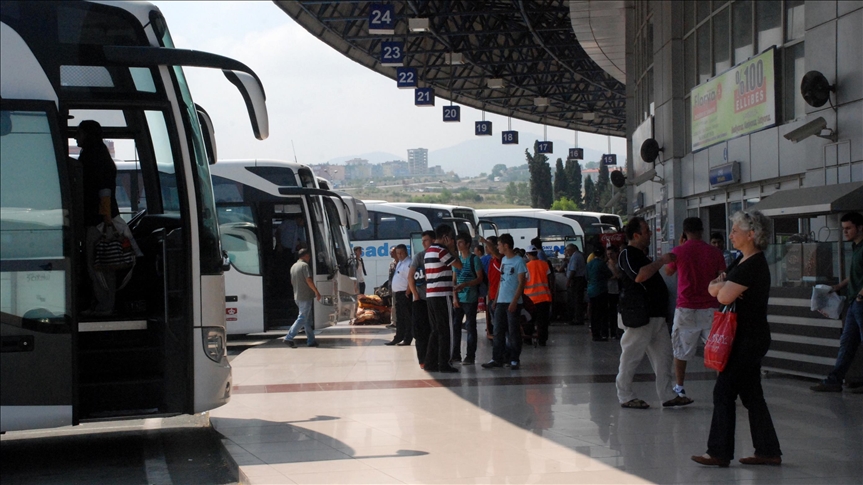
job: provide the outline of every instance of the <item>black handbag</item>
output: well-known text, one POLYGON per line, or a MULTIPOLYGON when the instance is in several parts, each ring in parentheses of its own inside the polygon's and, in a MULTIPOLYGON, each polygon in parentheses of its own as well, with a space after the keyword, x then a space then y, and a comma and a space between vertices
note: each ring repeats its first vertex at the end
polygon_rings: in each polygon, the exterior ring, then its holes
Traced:
POLYGON ((630 328, 636 328, 646 326, 649 322, 649 314, 647 304, 647 292, 645 287, 641 284, 633 284, 624 289, 619 295, 618 309, 624 326, 630 328))

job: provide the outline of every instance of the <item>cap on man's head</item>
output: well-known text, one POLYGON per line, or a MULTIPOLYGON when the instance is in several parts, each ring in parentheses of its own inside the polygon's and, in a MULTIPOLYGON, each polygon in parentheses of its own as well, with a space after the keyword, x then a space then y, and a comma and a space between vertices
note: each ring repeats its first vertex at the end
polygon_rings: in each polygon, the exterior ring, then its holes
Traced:
POLYGON ((529 245, 525 250, 526 253, 538 253, 538 249, 533 245, 529 245))

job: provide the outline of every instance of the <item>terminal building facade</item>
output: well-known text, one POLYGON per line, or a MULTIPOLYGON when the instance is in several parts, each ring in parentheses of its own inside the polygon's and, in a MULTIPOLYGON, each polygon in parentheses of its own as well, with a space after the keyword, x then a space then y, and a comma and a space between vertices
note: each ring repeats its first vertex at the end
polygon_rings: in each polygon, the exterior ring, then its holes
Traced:
POLYGON ((627 1, 625 30, 627 111, 629 213, 645 217, 655 232, 653 252, 659 254, 675 246, 685 217, 700 216, 709 232, 719 232, 727 239, 730 215, 739 210, 761 210, 774 221, 773 245, 767 252, 773 280, 769 321, 775 339, 764 368, 813 377, 824 377, 835 361, 842 321, 826 319, 808 309, 808 301, 814 284, 834 284, 848 275, 851 246, 842 242, 839 218, 848 210, 863 210, 863 1, 739 1, 627 1), (660 149, 653 164, 643 161, 641 147, 651 138, 660 149), (806 102, 800 90, 803 83, 810 98, 820 96, 822 104, 806 102))

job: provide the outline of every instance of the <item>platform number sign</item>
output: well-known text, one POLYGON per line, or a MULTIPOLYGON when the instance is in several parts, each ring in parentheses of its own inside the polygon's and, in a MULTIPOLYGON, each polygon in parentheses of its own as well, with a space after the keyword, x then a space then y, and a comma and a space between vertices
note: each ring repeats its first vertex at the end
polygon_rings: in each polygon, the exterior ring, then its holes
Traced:
POLYGON ((435 97, 434 92, 432 88, 427 87, 425 88, 416 88, 414 97, 415 99, 415 106, 428 107, 434 107, 435 97))
POLYGON ((510 130, 511 131, 502 131, 502 144, 507 145, 518 145, 518 132, 510 130))
POLYGON ((411 89, 417 87, 417 72, 416 68, 404 67, 397 67, 396 71, 397 81, 397 87, 401 89, 411 89))
POLYGON ((584 156, 584 150, 581 148, 570 148, 569 150, 568 159, 573 160, 583 160, 584 156))
POLYGON ((460 106, 443 106, 443 122, 460 122, 460 106))
POLYGON ((492 121, 476 121, 475 124, 475 136, 492 136, 492 121))
POLYGON ((617 165, 617 161, 616 154, 603 154, 601 158, 601 161, 602 165, 617 165))
POLYGON ((380 61, 383 66, 400 66, 403 64, 404 52, 404 42, 388 41, 381 42, 380 61))
POLYGON ((536 141, 536 153, 541 154, 553 154, 553 142, 545 141, 536 141))
POLYGON ((394 28, 395 19, 394 10, 394 6, 390 4, 372 4, 369 13, 368 22, 369 34, 386 35, 392 35, 395 33, 394 28))

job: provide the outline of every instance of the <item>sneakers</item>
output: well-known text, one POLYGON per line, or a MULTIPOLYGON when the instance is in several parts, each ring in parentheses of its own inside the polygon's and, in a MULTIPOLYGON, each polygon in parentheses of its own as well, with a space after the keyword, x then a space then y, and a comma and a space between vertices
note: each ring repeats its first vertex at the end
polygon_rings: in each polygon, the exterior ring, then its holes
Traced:
POLYGON ((494 368, 498 368, 503 367, 503 364, 492 360, 488 362, 483 364, 482 363, 482 367, 487 369, 494 368))
POLYGON ((519 370, 520 366, 518 361, 512 361, 509 365, 510 369, 513 370, 519 370))
POLYGON ((296 348, 296 344, 293 341, 293 340, 284 339, 283 341, 285 345, 286 345, 291 348, 296 348))
POLYGON ((818 384, 810 387, 811 390, 817 392, 842 392, 842 384, 835 384, 822 381, 818 384))
POLYGON ((309 347, 319 347, 319 346, 318 342, 313 342, 311 343, 306 345, 309 347))

